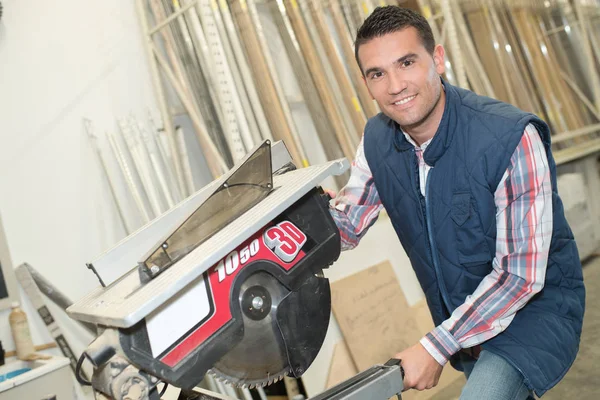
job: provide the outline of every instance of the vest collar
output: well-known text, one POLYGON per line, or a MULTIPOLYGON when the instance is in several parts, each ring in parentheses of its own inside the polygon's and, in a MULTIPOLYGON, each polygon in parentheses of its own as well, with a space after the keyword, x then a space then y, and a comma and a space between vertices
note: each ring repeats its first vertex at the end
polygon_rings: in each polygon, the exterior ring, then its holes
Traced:
MULTIPOLYGON (((440 78, 445 89, 446 96, 445 101, 445 109, 439 126, 433 138, 423 154, 425 162, 430 166, 434 166, 438 159, 442 157, 446 150, 450 146, 453 136, 451 126, 456 123, 456 105, 460 103, 460 97, 453 86, 440 78)), ((398 151, 406 151, 415 147, 407 140, 404 135, 398 124, 394 121, 394 145, 398 151)))

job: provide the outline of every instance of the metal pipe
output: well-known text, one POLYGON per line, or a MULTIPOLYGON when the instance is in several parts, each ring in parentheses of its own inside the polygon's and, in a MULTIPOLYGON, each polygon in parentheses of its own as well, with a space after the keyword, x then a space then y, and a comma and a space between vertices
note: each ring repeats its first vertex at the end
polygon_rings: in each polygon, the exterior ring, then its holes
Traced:
POLYGON ((171 22, 191 8, 194 7, 199 0, 191 0, 186 6, 182 7, 153 28, 151 30, 147 30, 147 35, 152 36, 163 28, 170 24, 171 22))
POLYGON ((122 225, 127 235, 131 234, 131 229, 128 225, 126 220, 124 216, 123 210, 120 203, 116 193, 115 186, 114 182, 109 173, 107 165, 99 146, 97 142, 97 137, 93 129, 91 121, 88 119, 84 119, 84 123, 86 132, 92 143, 92 145, 96 151, 102 169, 108 182, 111 195, 116 206, 118 215, 122 225))
MULTIPOLYGON (((142 27, 142 32, 146 35, 145 40, 143 40, 148 58, 153 86, 156 92, 156 97, 163 122, 163 128, 167 135, 167 139, 171 154, 176 155, 176 145, 174 128, 172 118, 169 111, 157 64, 153 52, 151 44, 153 43, 152 37, 147 34, 148 28, 147 14, 143 6, 143 0, 136 0, 138 14, 142 27)), ((183 192, 185 185, 181 163, 175 156, 172 161, 179 191, 183 192)))
POLYGON ((466 89, 469 89, 469 84, 468 82, 460 44, 458 37, 456 25, 453 16, 450 0, 441 0, 441 8, 444 15, 445 23, 447 26, 450 45, 453 57, 454 72, 459 86, 466 89))

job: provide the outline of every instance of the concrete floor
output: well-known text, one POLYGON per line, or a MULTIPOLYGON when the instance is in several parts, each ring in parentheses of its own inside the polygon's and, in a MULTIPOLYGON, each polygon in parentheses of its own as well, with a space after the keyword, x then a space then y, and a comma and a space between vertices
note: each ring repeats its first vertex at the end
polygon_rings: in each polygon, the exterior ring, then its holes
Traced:
MULTIPOLYGON (((586 262, 583 269, 586 288, 586 310, 580 349, 576 361, 561 382, 541 398, 544 400, 560 400, 569 399, 571 395, 576 400, 595 400, 600 399, 600 257, 595 257, 586 262)), ((434 396, 431 400, 445 400, 458 399, 464 382, 458 381, 438 395, 434 396)))

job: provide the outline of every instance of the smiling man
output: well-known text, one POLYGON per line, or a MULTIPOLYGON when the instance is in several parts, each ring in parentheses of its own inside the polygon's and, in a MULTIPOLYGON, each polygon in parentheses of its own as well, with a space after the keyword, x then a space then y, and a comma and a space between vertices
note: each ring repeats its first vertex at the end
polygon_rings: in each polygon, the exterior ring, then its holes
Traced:
POLYGON ((355 47, 357 60, 370 93, 382 112, 368 121, 353 164, 349 181, 336 198, 331 212, 340 230, 343 250, 355 247, 384 207, 407 254, 423 290, 436 328, 408 349, 389 349, 401 360, 405 373, 405 389, 425 390, 436 385, 447 361, 468 377, 461 399, 526 399, 536 393, 539 397, 561 380, 571 365, 578 351, 584 311, 585 292, 578 252, 556 188, 556 169, 550 148, 550 133, 545 121, 512 106, 450 85, 441 78, 445 71, 443 46, 435 44, 428 22, 417 13, 394 6, 378 7, 358 30, 355 47))

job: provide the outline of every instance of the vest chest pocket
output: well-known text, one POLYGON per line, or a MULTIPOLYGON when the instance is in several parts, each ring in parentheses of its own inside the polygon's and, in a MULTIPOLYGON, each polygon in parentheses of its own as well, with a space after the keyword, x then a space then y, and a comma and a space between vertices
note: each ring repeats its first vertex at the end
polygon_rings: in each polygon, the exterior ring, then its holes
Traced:
POLYGON ((492 270, 491 263, 492 257, 481 224, 480 219, 471 202, 471 193, 454 193, 452 197, 451 216, 454 222, 454 227, 456 235, 456 245, 458 256, 458 261, 473 274, 481 276, 487 275, 492 270))

